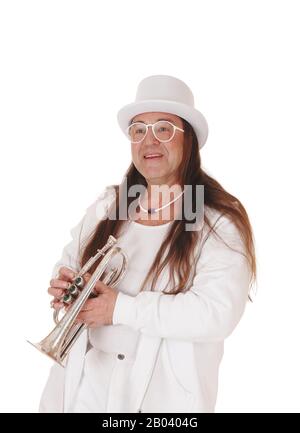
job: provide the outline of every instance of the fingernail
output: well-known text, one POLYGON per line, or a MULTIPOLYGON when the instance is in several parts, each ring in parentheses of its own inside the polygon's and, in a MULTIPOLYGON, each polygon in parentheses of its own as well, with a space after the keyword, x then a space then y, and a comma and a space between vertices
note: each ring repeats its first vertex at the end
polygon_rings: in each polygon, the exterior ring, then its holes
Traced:
POLYGON ((64 288, 68 288, 69 284, 68 282, 64 282, 63 285, 64 288))

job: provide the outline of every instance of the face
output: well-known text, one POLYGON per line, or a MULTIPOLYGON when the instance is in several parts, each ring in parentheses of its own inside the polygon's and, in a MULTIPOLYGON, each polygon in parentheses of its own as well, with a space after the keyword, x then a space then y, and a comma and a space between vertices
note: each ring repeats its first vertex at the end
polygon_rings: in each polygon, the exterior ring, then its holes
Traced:
MULTIPOLYGON (((170 186, 178 182, 178 169, 183 157, 184 132, 176 130, 175 134, 172 140, 168 142, 161 142, 157 140, 153 134, 151 126, 149 127, 146 137, 139 143, 131 143, 132 160, 136 168, 145 178, 150 185, 158 185, 167 184, 170 186), (146 158, 147 155, 157 153, 163 156, 156 158, 146 158)), ((139 121, 149 124, 154 123, 159 120, 168 120, 179 128, 184 129, 181 118, 173 114, 158 112, 148 112, 137 115, 132 119, 131 123, 139 121)))

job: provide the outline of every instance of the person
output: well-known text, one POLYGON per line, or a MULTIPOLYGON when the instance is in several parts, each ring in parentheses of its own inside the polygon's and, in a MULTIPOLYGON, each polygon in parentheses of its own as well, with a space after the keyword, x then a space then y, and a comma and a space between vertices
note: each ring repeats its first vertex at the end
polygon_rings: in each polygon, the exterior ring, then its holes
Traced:
MULTIPOLYGON (((77 340, 68 355, 65 368, 55 363, 52 367, 40 401, 39 412, 214 412, 217 398, 219 366, 223 355, 224 341, 233 331, 241 319, 250 295, 250 289, 256 278, 256 263, 253 231, 246 211, 240 200, 228 192, 202 168, 200 151, 206 142, 208 134, 207 122, 201 112, 194 107, 194 96, 187 84, 178 78, 167 75, 154 75, 145 78, 139 83, 135 100, 118 111, 118 123, 131 144, 132 161, 120 185, 109 185, 87 209, 79 224, 71 230, 72 240, 63 250, 61 259, 55 264, 48 291, 53 297, 51 304, 56 310, 64 306, 61 297, 80 269, 107 241, 109 235, 113 235, 128 259, 125 275, 114 288, 100 280, 95 284, 96 297, 88 299, 77 316, 76 323, 84 323, 88 327, 77 340)), ((97 263, 84 276, 88 282, 97 263)))

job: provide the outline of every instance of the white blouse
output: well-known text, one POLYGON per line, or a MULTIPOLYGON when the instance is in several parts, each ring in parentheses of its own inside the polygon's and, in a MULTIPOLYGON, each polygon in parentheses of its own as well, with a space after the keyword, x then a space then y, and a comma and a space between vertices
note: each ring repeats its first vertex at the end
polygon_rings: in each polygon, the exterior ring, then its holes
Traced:
MULTIPOLYGON (((159 249, 168 231, 171 226, 172 222, 156 226, 147 226, 133 221, 125 223, 124 228, 125 230, 119 238, 117 244, 127 256, 128 260, 128 266, 124 276, 116 288, 123 293, 133 296, 137 295, 145 277, 152 264, 159 249)), ((140 332, 126 325, 118 324, 116 325, 110 325, 89 329, 89 335, 90 343, 94 348, 110 353, 114 352, 133 356, 140 332)), ((117 264, 120 257, 115 256, 110 263, 110 268, 117 264)))

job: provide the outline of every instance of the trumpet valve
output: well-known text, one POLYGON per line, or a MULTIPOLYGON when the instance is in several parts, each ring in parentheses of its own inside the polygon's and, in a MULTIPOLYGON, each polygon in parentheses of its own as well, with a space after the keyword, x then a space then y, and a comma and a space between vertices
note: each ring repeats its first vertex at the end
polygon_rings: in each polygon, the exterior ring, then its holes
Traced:
POLYGON ((73 283, 74 284, 78 287, 80 288, 84 288, 83 287, 85 283, 84 279, 81 275, 80 277, 76 277, 76 278, 73 283))
POLYGON ((73 297, 77 296, 79 294, 79 290, 77 285, 73 284, 68 288, 68 293, 73 297))
POLYGON ((63 302, 66 304, 70 304, 73 300, 73 299, 72 295, 68 293, 69 294, 64 295, 62 301, 63 302))

